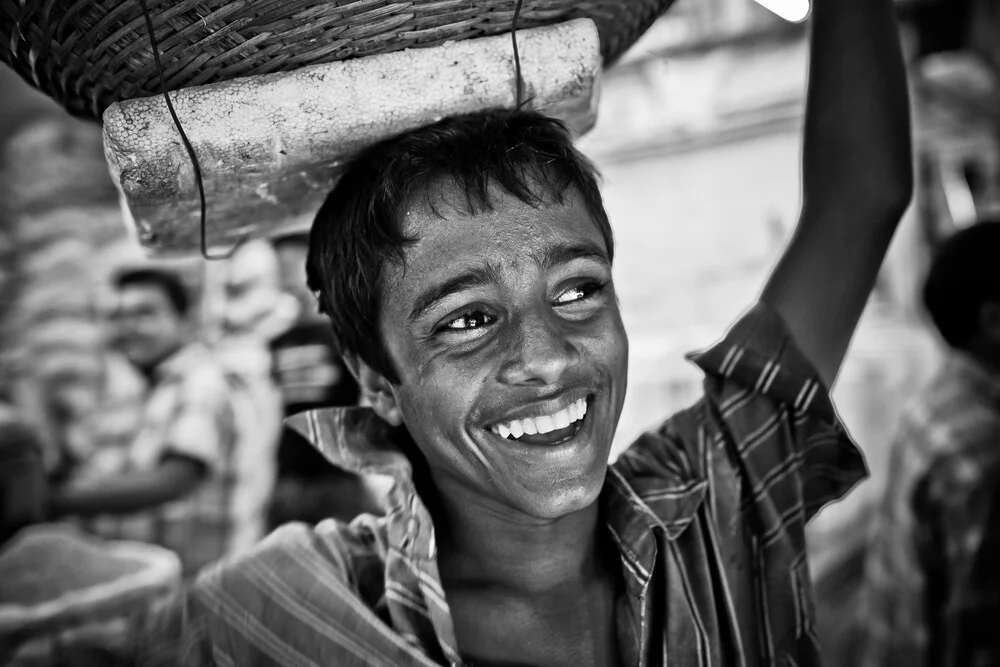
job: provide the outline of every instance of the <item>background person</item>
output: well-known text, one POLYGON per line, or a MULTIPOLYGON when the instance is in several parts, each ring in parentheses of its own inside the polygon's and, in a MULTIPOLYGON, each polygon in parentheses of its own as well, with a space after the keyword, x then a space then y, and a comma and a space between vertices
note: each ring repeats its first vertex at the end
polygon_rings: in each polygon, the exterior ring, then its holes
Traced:
POLYGON ((950 350, 938 374, 906 410, 890 452, 890 476, 875 512, 868 548, 861 628, 865 635, 864 664, 873 666, 933 667, 1000 664, 1000 574, 996 568, 1000 560, 1000 221, 979 222, 954 234, 937 250, 923 289, 924 306, 950 350))
POLYGON ((267 458, 271 453, 246 437, 256 426, 253 407, 237 381, 223 368, 213 351, 196 339, 197 325, 189 295, 180 280, 167 271, 156 269, 125 270, 114 279, 117 302, 114 318, 116 347, 148 378, 149 386, 138 432, 115 466, 104 460, 102 475, 82 475, 54 491, 51 503, 54 514, 90 518, 89 526, 106 538, 142 540, 164 546, 180 554, 186 575, 192 575, 209 562, 248 548, 263 536, 263 509, 270 487, 268 472, 273 469, 267 458))

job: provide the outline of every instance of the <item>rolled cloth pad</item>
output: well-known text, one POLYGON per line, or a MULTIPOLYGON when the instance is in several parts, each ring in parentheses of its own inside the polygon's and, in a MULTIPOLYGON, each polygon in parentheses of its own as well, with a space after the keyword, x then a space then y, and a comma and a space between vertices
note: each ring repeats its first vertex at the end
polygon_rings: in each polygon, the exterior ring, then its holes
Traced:
MULTIPOLYGON (((513 108, 517 94, 511 35, 507 34, 308 67, 286 73, 253 76, 170 93, 181 124, 195 149, 203 174, 207 205, 208 246, 226 250, 247 234, 259 236, 306 228, 352 156, 372 143, 448 116, 495 107, 513 108)), ((199 202, 192 164, 161 96, 114 103, 104 114, 104 147, 112 176, 121 191, 124 212, 140 243, 153 255, 191 253, 199 250, 199 202)), ((598 31, 590 18, 517 32, 518 49, 529 107, 566 121, 575 137, 587 132, 595 123, 601 61, 598 31)))

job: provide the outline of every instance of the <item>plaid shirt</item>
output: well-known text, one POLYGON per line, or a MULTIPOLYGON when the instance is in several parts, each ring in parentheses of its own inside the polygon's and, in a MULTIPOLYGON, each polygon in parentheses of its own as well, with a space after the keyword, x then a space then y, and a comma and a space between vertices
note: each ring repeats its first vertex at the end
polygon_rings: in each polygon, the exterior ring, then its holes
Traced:
POLYGON ((869 545, 862 626, 866 631, 864 665, 887 667, 892 665, 950 667, 1000 664, 1000 539, 1000 377, 963 355, 953 353, 929 388, 904 414, 899 433, 890 454, 891 475, 876 515, 869 545))
MULTIPOLYGON (((616 618, 623 665, 818 665, 819 661, 804 535, 806 521, 826 503, 839 497, 865 476, 864 460, 839 423, 823 386, 774 313, 760 304, 737 323, 723 342, 691 359, 707 372, 704 399, 642 437, 609 469, 601 497, 609 531, 620 550, 625 586, 617 602, 616 618)), ((206 573, 178 604, 146 623, 138 665, 401 665, 464 665, 438 570, 432 518, 414 490, 409 462, 392 443, 390 428, 365 409, 308 412, 291 420, 332 462, 349 469, 393 475, 395 481, 385 518, 362 517, 348 526, 328 520, 314 529, 294 524, 279 529, 252 551, 206 573)))
POLYGON ((135 540, 159 544, 178 553, 187 576, 194 575, 202 567, 222 557, 249 549, 263 537, 265 506, 274 481, 274 461, 280 414, 280 396, 245 373, 230 372, 219 360, 219 354, 200 344, 191 344, 166 361, 157 370, 146 403, 138 432, 124 452, 118 471, 147 470, 157 467, 165 456, 178 455, 198 461, 207 468, 207 477, 190 495, 152 510, 121 516, 103 516, 87 523, 95 533, 107 538, 135 540))

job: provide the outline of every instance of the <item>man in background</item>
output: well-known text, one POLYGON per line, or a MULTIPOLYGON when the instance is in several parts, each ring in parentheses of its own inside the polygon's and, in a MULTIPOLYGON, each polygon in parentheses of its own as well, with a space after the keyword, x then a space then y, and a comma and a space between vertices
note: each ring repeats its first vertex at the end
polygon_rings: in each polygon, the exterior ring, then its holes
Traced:
POLYGON ((955 233, 937 251, 922 293, 930 317, 949 348, 944 364, 929 386, 904 413, 899 432, 890 452, 889 479, 874 520, 867 560, 864 616, 860 625, 868 635, 864 647, 865 665, 921 667, 1000 665, 1000 571, 996 568, 1000 560, 1000 222, 983 222, 955 233))
POLYGON ((113 317, 115 346, 145 375, 149 384, 139 429, 129 445, 117 452, 107 452, 99 471, 77 475, 72 482, 54 491, 51 503, 53 513, 89 518, 93 530, 104 537, 130 539, 160 544, 178 553, 188 577, 210 562, 252 546, 264 533, 263 512, 270 489, 270 463, 260 457, 273 454, 254 439, 258 429, 249 395, 240 382, 223 368, 209 348, 195 340, 196 326, 190 296, 178 276, 161 269, 138 269, 121 272, 114 281, 117 302, 113 317))

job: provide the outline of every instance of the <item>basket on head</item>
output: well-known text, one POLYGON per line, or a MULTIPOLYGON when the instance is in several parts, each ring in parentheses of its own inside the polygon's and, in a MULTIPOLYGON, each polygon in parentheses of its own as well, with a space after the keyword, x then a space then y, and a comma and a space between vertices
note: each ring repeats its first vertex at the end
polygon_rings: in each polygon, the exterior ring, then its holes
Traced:
MULTIPOLYGON (((510 29, 517 0, 145 0, 155 32, 168 88, 176 89, 252 75, 294 70, 305 66, 502 33, 510 29)), ((104 110, 114 102, 162 92, 140 0, 0 0, 0 59, 11 65, 21 76, 76 115, 99 121, 104 110)), ((591 18, 598 27, 605 66, 615 61, 672 4, 674 0, 524 0, 517 26, 534 27, 580 18, 591 18)))

